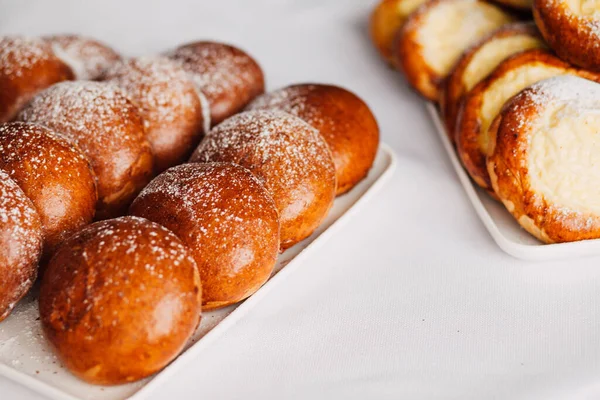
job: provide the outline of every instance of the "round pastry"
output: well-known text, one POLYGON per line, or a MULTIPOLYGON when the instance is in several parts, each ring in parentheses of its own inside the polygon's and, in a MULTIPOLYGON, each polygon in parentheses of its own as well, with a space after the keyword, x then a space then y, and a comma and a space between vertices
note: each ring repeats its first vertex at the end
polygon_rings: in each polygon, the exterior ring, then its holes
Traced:
POLYGON ((97 200, 96 177, 88 161, 80 150, 67 140, 57 135, 48 128, 38 125, 19 122, 0 125, 0 168, 6 171, 33 203, 41 218, 44 237, 44 261, 48 260, 53 253, 57 245, 69 236, 93 220, 97 200))
POLYGON ((104 70, 114 63, 120 60, 121 56, 114 50, 106 45, 94 39, 77 35, 64 34, 48 36, 42 38, 51 45, 57 57, 67 64, 71 68, 75 75, 76 79, 85 80, 93 80, 98 78, 104 70))
POLYGON ((384 59, 391 63, 393 62, 392 49, 395 36, 398 31, 408 16, 427 0, 381 0, 371 14, 369 28, 371 39, 373 43, 384 59))
POLYGON ((513 17, 492 4, 479 0, 431 0, 409 16, 399 33, 394 55, 396 59, 396 64, 404 73, 409 83, 420 93, 429 100, 438 101, 440 94, 440 86, 464 51, 488 34, 503 25, 513 21, 513 17))
POLYGON ((212 126, 239 112, 254 98, 264 92, 264 76, 261 68, 253 58, 242 50, 228 44, 204 41, 198 41, 181 46, 167 54, 171 58, 181 63, 184 69, 190 74, 198 89, 205 98, 210 110, 210 121, 212 126))
POLYGON ((41 40, 19 37, 1 37, 0 42, 0 123, 12 120, 22 107, 38 92, 58 82, 75 79, 72 70, 56 56, 49 45, 41 40))
POLYGON ((318 131, 297 117, 278 110, 267 111, 255 110, 238 114, 228 119, 213 129, 200 144, 190 159, 191 162, 233 162, 249 169, 265 186, 274 199, 280 218, 280 238, 282 250, 288 248, 310 235, 324 219, 333 203, 336 190, 335 168, 329 148, 318 131))
POLYGON ((491 189, 489 178, 485 163, 489 141, 488 129, 506 101, 527 87, 539 81, 558 75, 571 74, 594 80, 600 80, 600 75, 574 68, 545 50, 537 49, 532 49, 513 56, 500 63, 490 76, 478 84, 467 94, 462 103, 458 121, 456 142, 459 155, 467 171, 478 185, 487 190, 491 189))
POLYGON ((529 49, 545 47, 543 40, 533 23, 520 22, 512 24, 508 24, 493 32, 463 54, 445 83, 445 89, 441 99, 441 108, 447 132, 453 142, 455 138, 456 122, 458 109, 463 98, 475 85, 488 76, 499 63, 510 56, 529 49))
POLYGON ((16 304, 29 290, 35 281, 37 274, 37 266, 42 250, 42 230, 40 218, 33 205, 18 186, 4 171, 0 170, 0 321, 4 320, 11 312, 16 304))
POLYGON ((94 223, 68 239, 60 246, 52 259, 42 280, 39 299, 40 316, 44 333, 65 366, 78 377, 90 383, 108 385, 130 382, 146 377, 160 370, 177 356, 198 325, 201 311, 201 288, 197 267, 188 250, 174 234, 158 224, 136 217, 121 217, 116 219, 94 223))
POLYGON ((600 85, 591 81, 571 76, 562 76, 540 82, 526 89, 512 99, 503 109, 490 132, 496 139, 490 141, 488 167, 493 187, 499 197, 521 226, 543 242, 550 243, 600 238, 600 175, 597 168, 600 163, 600 112, 600 85))
POLYGON ((345 89, 336 86, 320 84, 299 84, 286 87, 259 97, 249 105, 249 109, 276 109, 287 112, 299 117, 319 131, 329 146, 335 163, 338 195, 347 192, 366 176, 373 163, 377 152, 379 141, 379 131, 377 123, 369 108, 359 97, 345 89))
POLYGON ((580 1, 552 0, 533 0, 533 15, 539 29, 551 48, 563 59, 580 67, 600 72, 600 53, 598 49, 600 45, 600 16, 598 12, 598 5, 595 1, 585 0, 580 1))
POLYGON ((128 99, 122 90, 111 84, 86 81, 59 83, 36 96, 31 102, 18 116, 19 120, 41 124, 46 126, 76 143, 90 161, 98 180, 98 202, 96 218, 102 219, 124 214, 137 193, 151 180, 153 164, 151 148, 145 137, 143 121, 136 108, 128 99))
POLYGON ((271 197, 261 183, 246 169, 230 163, 195 163, 180 165, 169 169, 158 176, 142 191, 132 204, 130 213, 158 223, 173 231, 189 248, 199 268, 203 292, 202 304, 204 311, 236 303, 250 296, 267 281, 273 270, 279 250, 279 222, 277 210, 271 197))
POLYGON ((147 138, 152 147, 155 158, 155 172, 161 172, 171 166, 179 164, 188 159, 192 151, 199 143, 202 133, 203 114, 199 98, 195 86, 184 70, 176 63, 165 57, 141 57, 123 61, 113 65, 104 75, 103 79, 120 86, 126 92, 133 103, 137 105, 144 120, 147 138))

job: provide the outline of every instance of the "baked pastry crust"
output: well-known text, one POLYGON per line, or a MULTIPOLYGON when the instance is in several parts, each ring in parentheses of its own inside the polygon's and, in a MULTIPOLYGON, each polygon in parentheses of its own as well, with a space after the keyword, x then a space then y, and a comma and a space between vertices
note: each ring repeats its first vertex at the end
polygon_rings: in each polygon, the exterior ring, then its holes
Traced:
POLYGON ((427 0, 383 0, 374 8, 370 17, 369 26, 369 31, 371 39, 373 43, 383 58, 390 63, 393 63, 393 43, 398 31, 408 16, 427 0))
POLYGON ((592 0, 533 0, 533 13, 536 24, 551 48, 563 59, 575 65, 591 70, 600 71, 600 18, 598 14, 598 4, 592 0))
POLYGON ((395 64, 401 69, 410 85, 426 98, 432 101, 438 101, 440 97, 441 86, 444 80, 449 74, 463 52, 482 38, 501 26, 514 21, 513 17, 496 6, 484 1, 474 0, 432 0, 420 7, 409 16, 399 32, 394 54, 396 58, 395 64))
POLYGON ((488 129, 506 101, 530 85, 553 76, 569 74, 600 81, 600 75, 573 67, 555 56, 549 51, 538 49, 532 49, 513 56, 500 63, 490 76, 475 86, 466 96, 460 107, 457 125, 456 140, 458 153, 465 168, 476 183, 493 194, 485 162, 489 140, 488 129))
POLYGON ((367 175, 374 161, 379 143, 379 129, 374 116, 366 103, 352 92, 337 86, 321 84, 296 84, 263 95, 259 97, 249 105, 248 109, 277 109, 299 117, 319 131, 329 146, 335 163, 337 184, 337 195, 343 194, 351 189, 367 175))
POLYGON ((444 120, 446 130, 452 142, 456 140, 456 123, 458 111, 465 95, 478 83, 487 77, 500 62, 512 55, 533 48, 545 47, 545 44, 535 25, 531 22, 517 22, 512 24, 508 24, 500 28, 463 53, 444 85, 444 90, 441 97, 440 106, 444 120))
POLYGON ((507 103, 497 118, 491 131, 490 149, 487 164, 493 188, 508 210, 527 231, 543 242, 550 243, 600 238, 600 177, 597 171, 600 158, 600 112, 600 85, 591 81, 571 76, 562 76, 540 82, 524 90, 507 103))

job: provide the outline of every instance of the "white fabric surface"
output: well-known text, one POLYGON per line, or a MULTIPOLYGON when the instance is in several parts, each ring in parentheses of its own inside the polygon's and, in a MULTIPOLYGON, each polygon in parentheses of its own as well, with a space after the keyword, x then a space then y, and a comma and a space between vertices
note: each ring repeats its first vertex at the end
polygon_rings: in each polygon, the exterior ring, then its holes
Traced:
MULTIPOLYGON (((355 91, 371 105, 380 123, 383 140, 392 146, 399 158, 397 172, 388 185, 338 235, 306 261, 306 265, 276 289, 246 317, 151 398, 156 399, 307 399, 488 399, 575 399, 600 397, 600 318, 600 259, 594 258, 555 263, 523 263, 504 254, 494 243, 470 207, 418 97, 409 91, 398 75, 384 66, 367 40, 366 21, 374 2, 361 0, 165 1, 60 1, 0 0, 0 33, 44 34, 54 32, 79 32, 95 36, 132 55, 155 52, 192 39, 211 38, 241 45, 257 58, 265 69, 270 89, 294 82, 315 81, 338 83, 355 91)), ((0 399, 33 399, 43 398, 13 383, 0 379, 0 399)))

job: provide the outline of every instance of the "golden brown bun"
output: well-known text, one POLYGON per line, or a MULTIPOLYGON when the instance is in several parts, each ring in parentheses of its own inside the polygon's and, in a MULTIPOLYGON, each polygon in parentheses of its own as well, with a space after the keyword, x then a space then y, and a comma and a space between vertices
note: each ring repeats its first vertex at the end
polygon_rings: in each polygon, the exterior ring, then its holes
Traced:
POLYGON ((518 222, 530 233, 546 243, 561 242, 600 238, 600 178, 597 171, 600 158, 598 135, 600 128, 600 86, 594 82, 571 76, 562 76, 540 82, 524 90, 507 103, 497 118, 490 133, 494 139, 490 144, 488 166, 494 190, 518 222))
POLYGON ((84 81, 59 83, 36 96, 31 102, 19 115, 18 120, 42 124, 76 143, 90 161, 98 179, 98 202, 96 218, 103 219, 124 214, 137 193, 151 180, 153 164, 151 148, 145 137, 144 125, 136 107, 129 101, 123 91, 112 84, 84 81))
POLYGON ((239 302, 252 294, 265 283, 272 273, 279 250, 279 221, 275 203, 261 183, 247 170, 237 165, 225 163, 195 163, 176 166, 164 172, 152 181, 131 204, 130 213, 158 223, 173 231, 189 248, 199 268, 203 291, 202 305, 204 310, 222 307, 239 302))
POLYGON ((97 200, 96 177, 88 161, 80 150, 72 144, 44 126, 18 122, 0 125, 0 168, 6 171, 33 203, 41 218, 44 236, 44 261, 49 260, 57 245, 69 236, 93 220, 97 200))
POLYGON ((533 13, 537 26, 552 49, 563 59, 580 67, 600 72, 600 33, 599 29, 600 21, 597 14, 598 10, 597 3, 587 0, 572 2, 578 6, 577 10, 572 9, 568 2, 564 0, 533 0, 533 13))
POLYGON ((531 12, 533 0, 493 0, 494 2, 507 7, 514 9, 514 10, 526 12, 529 17, 531 17, 531 12))
POLYGON ((116 63, 103 74, 103 79, 115 84, 122 88, 128 95, 130 99, 139 109, 145 124, 147 137, 152 147, 155 158, 155 169, 158 173, 174 165, 179 164, 188 159, 192 151, 198 144, 202 135, 203 116, 200 102, 195 86, 184 70, 175 62, 165 57, 140 57, 116 63))
POLYGON ((93 80, 98 78, 104 70, 114 63, 120 60, 121 56, 114 50, 108 46, 94 39, 78 35, 66 34, 42 37, 44 40, 51 45, 57 57, 70 66, 75 75, 76 79, 87 80, 93 80))
POLYGON ((534 23, 530 22, 518 22, 513 24, 508 24, 500 28, 469 49, 463 54, 446 81, 444 93, 441 97, 441 108, 447 132, 454 143, 456 132, 456 123, 459 106, 467 92, 471 90, 475 85, 488 76, 499 63, 510 56, 529 49, 539 47, 546 47, 534 23))
POLYGON ((501 26, 514 21, 513 17, 499 8, 485 1, 473 0, 431 0, 410 15, 399 32, 394 52, 396 59, 395 63, 403 72, 408 81, 418 92, 431 101, 438 101, 440 94, 440 88, 443 81, 449 74, 463 52, 482 38, 501 26))
POLYGON ((248 109, 278 109, 299 117, 319 131, 329 146, 335 163, 337 183, 337 195, 343 194, 351 189, 366 176, 372 165, 376 155, 379 143, 379 129, 376 121, 368 106, 357 96, 351 92, 336 86, 320 84, 296 84, 261 96, 249 105, 248 109))
POLYGON ((427 0, 381 0, 372 13, 370 17, 369 30, 372 42, 386 61, 393 63, 393 44, 396 34, 408 16, 427 0))
POLYGON ((58 82, 75 79, 71 69, 56 56, 49 45, 41 40, 19 37, 2 37, 0 41, 0 123, 12 120, 22 107, 36 94, 42 90, 58 82))
POLYGON ((532 49, 513 56, 502 62, 489 77, 482 81, 466 95, 460 109, 457 125, 457 135, 456 140, 458 153, 466 170, 477 184, 487 190, 491 189, 489 176, 485 163, 486 152, 489 145, 488 129, 506 101, 527 87, 541 80, 555 76, 567 74, 576 75, 589 79, 600 80, 600 76, 590 72, 574 68, 556 57, 548 51, 539 49, 532 49))
POLYGON ((213 129, 204 139, 191 157, 190 162, 232 162, 248 169, 263 183, 273 198, 279 212, 281 228, 281 248, 286 249, 310 235, 324 219, 333 203, 336 190, 335 168, 329 148, 318 131, 297 117, 277 110, 267 111, 255 110, 238 114, 228 119, 213 129))
POLYGON ((136 217, 122 217, 116 219, 93 223, 62 243, 52 259, 42 280, 39 301, 40 315, 45 336, 54 347, 62 363, 73 373, 85 381, 96 384, 111 385, 135 381, 159 371, 177 356, 198 325, 201 309, 201 290, 197 267, 188 250, 174 234, 158 224, 136 217))
POLYGON ((212 126, 239 112, 254 98, 263 93, 265 84, 263 72, 259 65, 251 56, 240 49, 227 44, 204 41, 198 41, 181 46, 166 55, 181 63, 184 69, 191 74, 193 80, 196 84, 199 91, 205 96, 210 108, 210 116, 212 126))
POLYGON ((4 320, 11 312, 18 301, 29 291, 37 276, 37 265, 42 252, 42 230, 40 218, 33 205, 18 186, 4 171, 0 170, 0 321, 4 320))

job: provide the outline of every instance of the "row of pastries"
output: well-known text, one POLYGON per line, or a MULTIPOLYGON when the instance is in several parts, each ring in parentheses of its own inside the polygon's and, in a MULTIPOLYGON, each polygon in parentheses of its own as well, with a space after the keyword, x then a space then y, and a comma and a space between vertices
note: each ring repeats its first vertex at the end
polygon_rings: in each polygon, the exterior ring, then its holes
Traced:
POLYGON ((447 132, 465 169, 475 183, 504 205, 522 227, 545 244, 600 238, 600 131, 600 100, 597 96, 600 78, 600 16, 593 1, 572 2, 565 0, 506 1, 458 0, 383 0, 373 11, 371 18, 371 38, 384 60, 403 73, 407 82, 427 100, 437 105, 447 132))
POLYGON ((156 55, 127 58, 97 40, 76 35, 57 35, 38 38, 0 37, 0 320, 8 318, 19 300, 39 281, 38 303, 43 332, 64 366, 83 380, 97 384, 119 384, 141 379, 160 370, 180 353, 199 324, 202 312, 235 304, 256 292, 271 276, 280 253, 308 237, 322 224, 337 196, 345 194, 366 177, 374 161, 379 146, 379 127, 368 105, 354 93, 334 85, 310 83, 292 85, 266 93, 263 70, 252 56, 236 47, 218 42, 191 42, 156 55))

